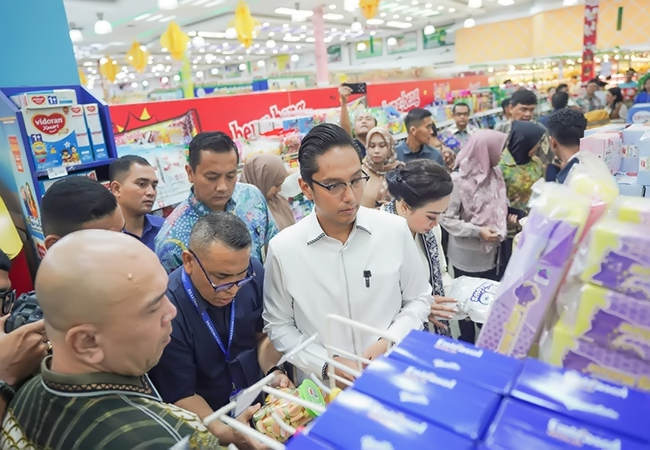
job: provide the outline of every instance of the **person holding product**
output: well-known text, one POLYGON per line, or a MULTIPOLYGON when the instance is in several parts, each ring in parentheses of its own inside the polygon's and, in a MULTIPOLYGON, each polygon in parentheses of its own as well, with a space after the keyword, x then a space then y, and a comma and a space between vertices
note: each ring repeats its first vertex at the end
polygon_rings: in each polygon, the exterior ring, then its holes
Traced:
MULTIPOLYGON (((480 130, 471 137, 459 155, 457 161, 457 171, 451 174, 454 185, 449 207, 441 217, 441 226, 449 232, 448 254, 450 263, 453 267, 455 277, 466 276, 489 279, 498 281, 497 260, 499 245, 507 236, 507 223, 508 203, 505 182, 498 166, 507 138, 506 134, 490 130, 480 130)), ((475 339, 474 323, 467 321, 461 321, 461 340, 474 343, 475 339)))
POLYGON ((628 109, 624 102, 624 101, 621 89, 618 87, 609 88, 606 94, 606 105, 605 110, 609 113, 610 119, 615 120, 621 120, 626 121, 628 109))
POLYGON ((367 153, 363 161, 364 170, 368 173, 369 179, 364 189, 361 205, 370 208, 376 208, 387 202, 391 199, 386 182, 386 173, 403 164, 396 159, 395 146, 393 138, 391 134, 387 129, 380 127, 375 127, 368 133, 367 140, 367 153))
POLYGON ((447 263, 442 244, 441 228, 438 222, 441 215, 449 205, 453 185, 451 177, 443 167, 429 160, 416 160, 392 171, 387 174, 388 189, 394 199, 383 206, 382 210, 405 218, 416 243, 419 255, 429 274, 429 280, 433 290, 434 301, 428 319, 434 326, 435 333, 451 336, 448 321, 455 310, 455 299, 447 298, 445 293, 449 290, 452 280, 447 271, 447 263))
POLYGON ((414 108, 406 116, 404 122, 408 134, 405 141, 396 146, 396 151, 398 160, 406 163, 412 160, 419 159, 430 159, 444 166, 445 164, 442 153, 430 145, 431 139, 434 134, 434 126, 431 112, 425 109, 419 108, 414 108))
POLYGON ((471 112, 468 104, 461 102, 455 104, 452 109, 454 124, 447 128, 444 132, 443 140, 449 148, 453 150, 457 154, 472 134, 478 130, 479 128, 469 123, 471 112))
POLYGON ((546 181, 553 182, 564 183, 573 165, 579 163, 580 139, 584 138, 584 134, 587 127, 587 120, 581 112, 570 109, 565 109, 558 112, 549 118, 549 132, 551 144, 551 149, 560 162, 560 166, 548 166, 546 173, 546 181))
MULTIPOLYGON (((343 129, 333 124, 322 124, 313 128, 302 141, 299 153, 301 177, 300 184, 304 194, 315 202, 315 212, 278 234, 271 242, 265 267, 264 304, 265 331, 278 351, 284 353, 296 347, 315 334, 317 339, 291 361, 306 376, 313 374, 323 379, 328 378, 328 365, 323 363, 328 351, 323 346, 329 335, 331 345, 372 360, 385 353, 388 348, 388 341, 366 334, 356 338, 349 327, 336 324, 329 327, 326 319, 329 314, 336 314, 371 326, 386 332, 397 342, 413 329, 422 329, 431 311, 432 289, 411 233, 405 221, 399 217, 359 206, 369 177, 364 172, 351 139, 343 129)), ((338 355, 336 361, 358 371, 358 363, 338 355)), ((337 375, 351 381, 353 377, 349 373, 336 370, 337 375)))
MULTIPOLYGON (((213 212, 199 219, 192 230, 188 248, 183 254, 183 265, 170 275, 167 296, 178 312, 172 323, 171 339, 158 363, 149 374, 163 400, 194 413, 203 419, 227 404, 236 393, 254 384, 266 374, 276 373, 275 387, 288 387, 290 382, 282 370, 276 366, 280 357, 262 331, 264 325, 262 319, 264 269, 260 262, 251 257, 251 238, 245 223, 234 215, 223 212, 213 212)), ((235 444, 241 449, 257 447, 243 435, 236 432, 218 420, 208 426, 224 445, 235 444)), ((248 412, 254 412, 259 409, 258 405, 248 412)), ((249 418, 242 417, 245 424, 249 418)))
POLYGON ((634 104, 641 103, 650 103, 650 76, 647 76, 644 82, 642 90, 639 93, 634 100, 634 104))
POLYGON ((237 215, 247 224, 252 238, 251 256, 263 263, 266 249, 270 240, 278 231, 277 225, 269 210, 264 194, 255 186, 237 182, 237 173, 239 161, 239 153, 233 140, 223 132, 203 132, 196 135, 189 144, 189 163, 186 167, 189 180, 193 185, 188 198, 179 204, 167 218, 155 241, 157 254, 166 270, 170 273, 183 264, 183 253, 187 248, 192 228, 199 218, 213 211, 223 211, 237 215))
POLYGON ((257 187, 266 197, 268 207, 280 231, 281 230, 295 223, 295 219, 289 203, 285 198, 280 195, 280 191, 284 182, 289 174, 285 164, 279 156, 271 154, 259 154, 249 157, 246 161, 240 179, 241 182, 251 184, 257 187))
POLYGON ((366 147, 368 132, 373 128, 377 126, 377 120, 369 111, 361 111, 357 113, 354 119, 354 129, 353 129, 348 106, 348 99, 352 92, 351 88, 344 84, 339 87, 339 92, 341 104, 340 119, 340 125, 354 141, 355 147, 358 151, 361 159, 366 156, 366 147))
POLYGON ((114 160, 109 167, 110 190, 115 196, 124 216, 126 225, 124 232, 138 239, 153 251, 155 250, 154 240, 164 222, 164 218, 151 215, 157 193, 158 179, 155 170, 146 159, 135 155, 127 155, 114 160))
POLYGON ((218 449, 219 442, 194 414, 163 402, 146 374, 159 360, 172 332, 171 322, 177 311, 166 296, 167 276, 153 252, 140 242, 125 234, 101 230, 82 230, 65 237, 48 251, 41 263, 36 278, 35 292, 43 312, 47 335, 51 342, 52 354, 41 363, 41 373, 30 380, 18 391, 5 416, 0 437, 0 449, 30 448, 122 450, 140 448, 167 450, 184 439, 192 449, 218 449))
POLYGON ((445 166, 449 172, 453 171, 455 166, 456 154, 453 150, 449 148, 445 142, 441 139, 442 137, 439 133, 435 124, 436 123, 432 123, 432 135, 428 144, 433 148, 439 151, 442 155, 445 166))

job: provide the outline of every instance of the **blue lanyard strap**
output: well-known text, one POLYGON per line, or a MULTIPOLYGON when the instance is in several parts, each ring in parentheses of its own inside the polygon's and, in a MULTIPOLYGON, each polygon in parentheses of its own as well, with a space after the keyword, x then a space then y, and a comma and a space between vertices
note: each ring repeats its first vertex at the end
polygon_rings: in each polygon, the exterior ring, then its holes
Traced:
MULTIPOLYGON (((212 335, 214 339, 224 354, 227 362, 230 363, 229 351, 233 340, 235 324, 235 303, 233 299, 231 306, 231 311, 230 324, 228 332, 228 347, 224 347, 223 343, 212 321, 205 310, 201 315, 202 318, 212 335)), ((182 283, 187 295, 197 310, 199 312, 200 312, 192 284, 187 274, 183 269, 182 274, 182 283)))

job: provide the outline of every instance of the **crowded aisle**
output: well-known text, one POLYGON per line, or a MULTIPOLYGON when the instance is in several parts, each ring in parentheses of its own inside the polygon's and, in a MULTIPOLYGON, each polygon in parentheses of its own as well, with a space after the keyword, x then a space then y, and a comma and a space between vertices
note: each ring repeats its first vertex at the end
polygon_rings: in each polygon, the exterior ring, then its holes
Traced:
MULTIPOLYGON (((0 6, 17 21, 37 11, 35 24, 52 22, 50 52, 60 57, 62 69, 55 74, 35 73, 27 61, 0 75, 0 297, 2 304, 0 339, 0 449, 314 449, 335 450, 416 449, 502 450, 579 448, 637 450, 650 448, 650 432, 642 424, 650 410, 650 264, 646 250, 650 245, 650 59, 630 31, 637 0, 624 0, 617 19, 629 42, 619 44, 596 18, 611 16, 614 0, 589 0, 518 14, 522 4, 401 4, 399 0, 272 6, 243 1, 151 0, 126 14, 123 0, 99 14, 73 0, 28 0, 29 5, 0 6), (517 59, 503 49, 500 61, 486 41, 498 24, 528 24, 536 35, 563 14, 577 18, 600 37, 577 28, 584 44, 552 44, 542 59, 534 41, 517 59), (473 19, 477 9, 495 21, 473 19), (132 47, 112 39, 134 39, 132 47)), ((6 56, 17 61, 26 52, 47 56, 27 40, 6 56)), ((0 18, 0 29, 8 34, 15 26, 0 18)))

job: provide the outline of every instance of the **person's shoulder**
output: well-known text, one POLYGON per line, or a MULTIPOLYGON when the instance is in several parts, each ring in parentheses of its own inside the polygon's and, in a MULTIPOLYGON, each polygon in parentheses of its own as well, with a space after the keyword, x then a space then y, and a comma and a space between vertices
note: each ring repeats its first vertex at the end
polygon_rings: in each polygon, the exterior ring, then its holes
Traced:
POLYGON ((313 227, 312 220, 315 220, 315 212, 312 212, 299 221, 285 228, 275 235, 270 241, 269 246, 275 249, 282 249, 295 248, 307 242, 308 231, 312 225, 313 227))
POLYGON ((382 210, 361 207, 358 213, 363 216, 357 223, 369 224, 371 234, 379 233, 380 234, 388 233, 394 235, 395 232, 399 232, 404 231, 405 219, 395 214, 382 210))
POLYGON ((251 184, 241 182, 237 182, 234 189, 233 194, 234 197, 253 198, 253 199, 262 200, 266 201, 265 197, 262 193, 259 188, 251 184))
POLYGON ((165 218, 163 217, 158 216, 150 214, 147 214, 147 218, 153 227, 157 228, 161 228, 165 222, 165 218))
POLYGON ((167 292, 169 297, 172 302, 176 302, 176 297, 179 291, 184 291, 182 280, 182 273, 185 267, 180 266, 169 274, 168 279, 168 285, 167 292))

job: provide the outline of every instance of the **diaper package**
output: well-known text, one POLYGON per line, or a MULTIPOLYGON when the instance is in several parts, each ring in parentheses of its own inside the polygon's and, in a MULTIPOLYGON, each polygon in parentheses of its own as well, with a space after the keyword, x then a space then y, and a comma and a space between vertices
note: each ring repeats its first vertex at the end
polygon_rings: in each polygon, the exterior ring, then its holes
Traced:
POLYGON ((613 217, 624 222, 643 224, 650 225, 650 200, 637 198, 620 197, 616 199, 611 210, 611 213, 613 217))
POLYGON ((488 319, 483 327, 476 346, 518 358, 523 358, 528 354, 542 328, 546 314, 563 280, 570 258, 588 220, 591 209, 591 200, 587 197, 574 193, 569 187, 554 183, 548 183, 542 187, 544 192, 531 203, 532 208, 524 229, 501 282, 497 290, 488 319))
POLYGON ((456 300, 457 312, 451 320, 461 320, 468 317, 474 322, 483 324, 486 320, 499 283, 491 280, 464 276, 453 279, 450 289, 447 296, 456 300))

